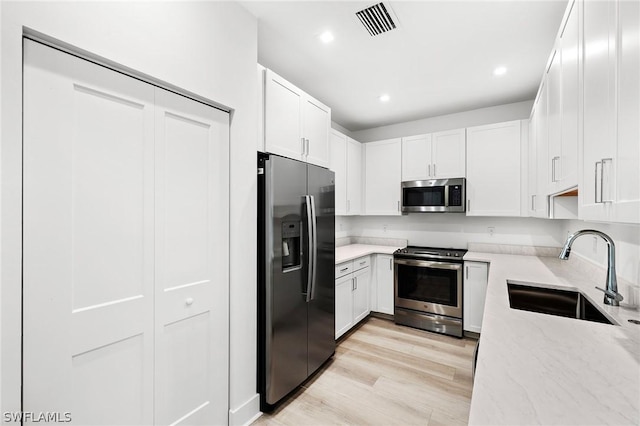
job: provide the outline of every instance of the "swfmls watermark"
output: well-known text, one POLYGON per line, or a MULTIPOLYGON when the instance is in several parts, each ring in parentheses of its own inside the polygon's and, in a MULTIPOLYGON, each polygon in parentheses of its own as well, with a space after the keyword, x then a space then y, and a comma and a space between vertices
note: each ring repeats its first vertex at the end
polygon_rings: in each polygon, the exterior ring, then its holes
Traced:
POLYGON ((67 423, 72 421, 72 417, 70 412, 63 412, 45 411, 43 412, 18 411, 14 412, 3 412, 3 422, 10 423, 21 423, 25 422, 38 423, 40 422, 45 423, 67 423))

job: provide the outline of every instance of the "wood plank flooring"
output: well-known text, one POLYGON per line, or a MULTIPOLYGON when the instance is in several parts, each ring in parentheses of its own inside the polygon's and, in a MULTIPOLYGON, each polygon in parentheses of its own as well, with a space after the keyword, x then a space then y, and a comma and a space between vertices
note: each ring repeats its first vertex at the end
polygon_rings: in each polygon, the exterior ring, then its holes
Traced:
POLYGON ((284 404, 272 413, 263 415, 252 424, 274 426, 297 425, 467 425, 472 388, 472 358, 476 340, 470 339, 459 339, 396 325, 392 321, 376 318, 370 318, 339 341, 334 358, 323 367, 323 371, 306 383, 284 404))

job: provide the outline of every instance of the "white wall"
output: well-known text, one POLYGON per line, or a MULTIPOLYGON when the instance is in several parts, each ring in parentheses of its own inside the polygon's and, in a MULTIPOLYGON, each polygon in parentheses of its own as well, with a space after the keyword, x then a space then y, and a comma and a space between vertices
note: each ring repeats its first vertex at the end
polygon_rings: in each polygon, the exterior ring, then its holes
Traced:
POLYGON ((360 142, 367 142, 392 138, 416 135, 446 130, 515 120, 528 119, 533 105, 533 100, 484 108, 458 113, 427 118, 408 122, 351 132, 351 137, 360 142))
MULTIPOLYGON (((637 287, 640 287, 640 225, 595 223, 576 220, 563 221, 563 239, 573 232, 583 229, 594 229, 603 232, 611 237, 614 241, 616 249, 616 262, 617 276, 628 281, 637 287)), ((577 254, 590 261, 605 268, 607 267, 607 245, 605 241, 598 237, 587 235, 577 238, 572 247, 572 255, 577 254)), ((628 289, 620 288, 622 294, 627 298, 628 289)))
POLYGON ((0 337, 1 347, 0 412, 20 410, 20 388, 21 212, 21 126, 22 34, 24 26, 234 109, 231 119, 230 179, 232 189, 230 200, 230 347, 230 424, 242 424, 257 413, 256 382, 256 277, 255 262, 247 260, 247 249, 255 246, 256 224, 256 188, 255 159, 257 131, 257 23, 256 18, 235 2, 67 2, 63 1, 27 2, 1 1, 0 6, 1 28, 0 103, 0 178, 2 182, 0 219, 1 245, 0 270, 0 337))
POLYGON ((469 242, 500 244, 531 245, 537 246, 558 247, 562 245, 562 221, 531 218, 468 217, 463 214, 421 214, 417 213, 400 216, 369 216, 351 217, 346 220, 340 219, 349 236, 360 236, 407 239, 410 245, 450 248, 466 248, 469 242), (493 228, 493 235, 490 235, 489 227, 493 228))

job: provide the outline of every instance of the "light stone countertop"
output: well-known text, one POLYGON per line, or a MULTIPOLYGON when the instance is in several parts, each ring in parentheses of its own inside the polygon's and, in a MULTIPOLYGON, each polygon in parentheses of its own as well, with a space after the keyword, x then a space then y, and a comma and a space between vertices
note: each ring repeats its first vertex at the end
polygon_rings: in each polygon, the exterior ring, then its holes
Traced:
POLYGON ((490 262, 488 285, 469 421, 469 425, 526 425, 530 424, 565 425, 609 424, 613 425, 640 424, 640 325, 629 323, 628 319, 640 319, 640 310, 626 306, 614 307, 603 304, 603 293, 595 289, 595 285, 604 286, 605 272, 574 256, 566 262, 556 258, 473 252, 469 251, 463 259, 490 262), (512 309, 509 305, 506 279, 542 284, 549 287, 578 289, 620 325, 616 326, 512 309))
POLYGON ((335 265, 364 256, 372 254, 393 254, 398 249, 403 247, 397 246, 376 245, 364 244, 352 244, 348 245, 337 247, 335 253, 335 265))

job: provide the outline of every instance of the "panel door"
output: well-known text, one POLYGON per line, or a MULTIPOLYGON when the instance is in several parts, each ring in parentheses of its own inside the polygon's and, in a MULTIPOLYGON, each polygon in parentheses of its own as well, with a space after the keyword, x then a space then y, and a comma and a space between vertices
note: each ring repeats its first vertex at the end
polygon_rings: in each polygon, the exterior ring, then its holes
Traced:
POLYGON ((456 129, 454 130, 439 132, 433 134, 432 160, 433 164, 432 169, 432 178, 442 179, 443 178, 458 178, 466 176, 466 129, 456 129))
POLYGON ((302 128, 303 92, 270 70, 265 71, 265 148, 267 152, 278 154, 293 159, 304 160, 305 145, 302 136, 302 128))
POLYGON ((577 186, 578 176, 578 142, 579 86, 579 16, 577 2, 574 2, 560 39, 561 55, 561 82, 562 99, 561 114, 562 119, 561 154, 559 176, 562 190, 577 186))
POLYGON ((31 41, 25 41, 24 90, 24 155, 23 336, 23 408, 25 412, 69 411, 75 424, 153 424, 153 372, 154 334, 153 323, 154 235, 154 181, 154 87, 134 79, 31 41))
POLYGON ((582 1, 583 13, 583 124, 582 176, 579 194, 579 218, 585 220, 608 220, 611 216, 611 203, 602 201, 610 200, 611 192, 605 190, 603 184, 610 180, 614 153, 615 129, 615 74, 616 51, 614 31, 616 22, 615 2, 611 1, 582 1))
POLYGON ((549 143, 548 108, 548 80, 544 79, 542 85, 536 107, 537 112, 536 129, 536 157, 537 157, 535 210, 536 210, 536 217, 548 217, 548 192, 549 183, 548 175, 549 171, 548 152, 549 143))
POLYGON ((369 289, 371 280, 370 275, 371 274, 370 267, 368 267, 353 273, 354 282, 353 293, 353 320, 354 324, 358 323, 368 315, 370 311, 369 302, 369 289))
POLYGON ((464 262, 464 268, 463 315, 464 330, 473 332, 480 333, 481 329, 488 282, 488 264, 481 262, 464 262))
POLYGON ((528 187, 528 198, 527 200, 528 216, 533 217, 537 216, 535 207, 537 191, 537 142, 536 138, 537 114, 537 104, 534 104, 529 124, 528 153, 527 162, 528 160, 528 179, 527 183, 528 187))
POLYGON ((400 215, 401 185, 401 139, 397 138, 365 144, 365 215, 400 215))
POLYGON ((335 281, 335 338, 337 339, 348 330, 350 329, 353 323, 352 302, 352 294, 353 278, 351 273, 345 276, 340 278, 335 281))
POLYGON ((393 256, 389 255, 377 255, 376 264, 377 297, 377 311, 385 314, 394 315, 394 275, 393 256))
POLYGON ((561 172, 562 123, 561 110, 561 67, 560 50, 555 50, 547 74, 546 89, 547 111, 547 158, 546 156, 547 166, 546 186, 548 189, 548 194, 556 193, 560 188, 561 172))
POLYGON ((303 136, 307 141, 307 150, 305 160, 309 163, 324 167, 329 167, 329 135, 331 127, 330 108, 313 98, 305 94, 303 98, 303 136))
POLYGON ((616 165, 615 187, 616 185, 614 220, 618 222, 635 223, 640 223, 640 146, 640 4, 636 1, 621 1, 617 3, 619 8, 618 19, 619 36, 618 47, 618 93, 617 100, 618 104, 616 165))
POLYGON ((362 183, 362 144, 350 138, 347 138, 347 215, 360 215, 362 210, 362 196, 363 192, 362 183))
POLYGON ((429 134, 415 136, 402 138, 402 181, 419 180, 424 180, 432 178, 433 169, 432 152, 432 135, 429 134))
POLYGON ((496 124, 467 128, 468 141, 467 145, 468 167, 467 194, 468 198, 467 215, 474 216, 520 216, 520 139, 521 134, 520 120, 496 124))
POLYGON ((347 158, 347 137, 339 132, 332 129, 330 139, 330 163, 329 168, 335 172, 335 215, 342 216, 347 214, 347 190, 348 182, 347 175, 348 171, 347 158))
POLYGON ((155 324, 156 346, 155 369, 155 424, 227 424, 228 390, 228 227, 228 197, 228 165, 229 115, 224 112, 161 89, 156 89, 155 222, 155 297, 156 305, 155 324))

